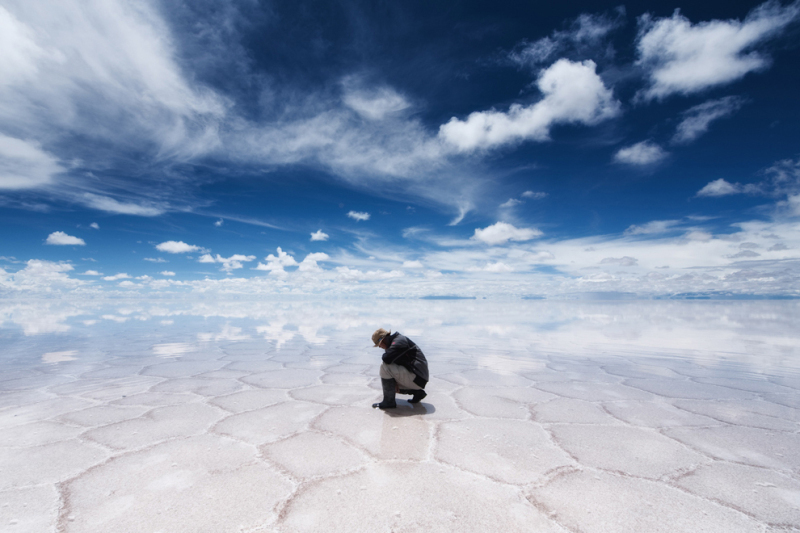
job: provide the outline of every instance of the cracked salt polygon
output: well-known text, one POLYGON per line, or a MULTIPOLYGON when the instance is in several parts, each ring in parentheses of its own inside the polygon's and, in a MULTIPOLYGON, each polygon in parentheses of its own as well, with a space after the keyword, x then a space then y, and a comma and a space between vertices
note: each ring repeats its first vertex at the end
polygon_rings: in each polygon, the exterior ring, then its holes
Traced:
POLYGON ((453 393, 453 397, 463 409, 475 415, 480 416, 498 418, 529 419, 530 415, 527 407, 532 404, 545 401, 554 398, 553 395, 530 388, 506 388, 502 389, 474 387, 463 387, 453 393))
POLYGON ((724 462, 716 461, 712 464, 703 466, 676 481, 678 485, 695 494, 742 510, 775 527, 796 527, 800 522, 800 481, 780 473, 760 468, 724 462))
POLYGON ((212 404, 231 412, 238 413, 258 409, 290 400, 286 390, 255 389, 242 391, 209 399, 208 403, 212 404))
POLYGON ((87 427, 97 427, 124 421, 136 418, 140 416, 148 410, 148 408, 137 406, 130 407, 106 405, 101 405, 82 410, 63 414, 58 417, 60 421, 87 427))
MULTIPOLYGON (((665 475, 685 469, 694 465, 710 462, 710 459, 688 449, 680 443, 666 437, 653 430, 623 426, 568 425, 554 424, 549 427, 556 441, 583 465, 609 470, 652 479, 658 479, 665 475)), ((698 431, 694 428, 688 431, 698 431)))
POLYGON ((192 377, 196 375, 222 368, 226 363, 222 361, 202 361, 184 361, 156 364, 147 367, 142 370, 142 375, 170 378, 192 377))
POLYGON ((537 424, 525 421, 482 419, 472 419, 441 424, 435 449, 435 455, 438 460, 506 483, 525 484, 540 481, 546 473, 557 468, 574 464, 573 460, 562 450, 553 445, 546 431, 537 424), (478 438, 482 434, 487 438, 478 438))
POLYGON ((800 409, 800 393, 796 392, 791 393, 765 393, 761 395, 763 399, 777 404, 797 409, 800 409))
POLYGON ((128 450, 143 447, 166 439, 196 435, 204 432, 209 425, 223 417, 224 413, 213 407, 200 403, 190 403, 178 405, 156 408, 137 418, 105 426, 87 431, 84 435, 87 438, 116 450, 128 450))
POLYGON ((587 533, 696 533, 700 531, 707 533, 763 533, 764 525, 737 511, 719 505, 715 502, 689 494, 661 483, 615 474, 579 471, 561 475, 543 486, 532 489, 529 498, 535 505, 553 513, 554 519, 567 529, 587 533))
POLYGON ((545 423, 550 422, 580 424, 619 424, 620 422, 605 412, 602 408, 595 404, 587 401, 568 398, 557 398, 550 401, 541 403, 531 407, 534 421, 545 423))
POLYGON ((476 369, 472 370, 468 370, 455 374, 446 374, 436 376, 440 379, 461 385, 467 385, 471 386, 500 388, 509 387, 527 387, 531 385, 531 381, 519 375, 511 373, 502 373, 486 369, 476 369))
POLYGON ((168 392, 173 393, 190 392, 199 395, 209 397, 214 397, 235 392, 243 388, 243 384, 236 380, 231 379, 195 377, 193 378, 187 378, 171 379, 153 386, 150 390, 153 392, 168 392))
POLYGON ((156 407, 161 407, 181 404, 196 401, 196 398, 189 394, 157 393, 148 392, 122 397, 109 403, 116 405, 140 405, 156 407))
POLYGON ((49 483, 55 483, 71 477, 104 460, 108 454, 97 446, 73 439, 40 446, 21 448, 3 448, 0 458, 0 491, 11 489, 16 489, 49 483))
POLYGON ((15 526, 5 531, 11 532, 28 532, 32 533, 50 531, 56 520, 60 501, 58 493, 53 485, 0 492, 0 524, 7 524, 15 526))
POLYGON ((798 429, 798 422, 800 422, 800 411, 766 401, 756 400, 752 401, 734 400, 705 401, 699 400, 676 400, 674 404, 682 409, 710 417, 719 421, 731 424, 783 431, 793 431, 798 429))
POLYGON ((709 428, 673 428, 665 430, 665 434, 714 458, 768 468, 790 471, 800 470, 800 432, 780 432, 748 427, 725 426, 709 428))
POLYGON ((66 497, 62 517, 74 515, 74 520, 60 522, 65 533, 92 531, 169 531, 174 533, 217 532, 233 531, 240 523, 250 530, 274 521, 276 505, 291 493, 291 484, 265 464, 256 460, 256 451, 253 447, 221 437, 206 435, 168 442, 140 451, 119 456, 69 482, 65 488, 66 497))
POLYGON ((291 474, 300 479, 317 476, 333 474, 339 471, 357 468, 366 462, 365 456, 357 450, 340 439, 312 431, 307 431, 274 443, 263 445, 261 449, 264 455, 282 467, 291 474))
POLYGON ((623 382, 628 386, 647 391, 660 396, 670 398, 697 399, 712 399, 716 400, 725 399, 757 399, 753 393, 714 385, 695 382, 687 379, 641 379, 633 378, 623 382))
POLYGON ((426 416, 393 417, 368 406, 362 407, 333 407, 322 414, 312 425, 316 429, 333 433, 348 442, 367 451, 372 455, 380 459, 422 460, 427 456, 430 440, 429 424, 426 416), (398 426, 399 430, 392 430, 393 426, 398 426))
POLYGON ((324 384, 290 391, 289 394, 292 398, 329 405, 342 405, 367 404, 369 399, 375 397, 375 392, 367 387, 361 387, 329 385, 324 384))
POLYGON ((40 446, 74 438, 85 430, 79 427, 72 427, 52 421, 45 420, 24 425, 4 428, 0 433, 0 447, 27 447, 40 446))
POLYGON ((617 400, 628 400, 632 399, 645 400, 652 400, 656 397, 648 392, 641 391, 623 384, 603 382, 599 383, 591 381, 576 381, 574 382, 536 382, 533 386, 538 389, 559 396, 576 399, 590 401, 617 400))
POLYGON ((319 384, 319 377, 323 375, 321 371, 305 369, 283 369, 254 374, 241 379, 244 382, 258 387, 265 388, 292 389, 307 386, 319 384))
POLYGON ((324 374, 319 380, 324 384, 362 387, 360 386, 369 386, 375 377, 361 374, 352 374, 334 373, 332 374, 324 374))
POLYGON ((239 361, 228 364, 223 368, 227 370, 243 371, 251 374, 261 372, 275 370, 280 370, 284 368, 282 363, 262 358, 261 359, 244 361, 239 361))
POLYGON ((604 402, 603 407, 615 417, 627 423, 635 426, 656 428, 688 426, 704 426, 713 425, 719 422, 710 418, 682 410, 662 401, 617 401, 613 402, 604 402))
POLYGON ((759 379, 751 379, 739 377, 707 377, 703 378, 693 378, 698 383, 717 385, 734 389, 758 393, 796 393, 796 391, 788 387, 784 387, 771 382, 765 378, 759 379))
POLYGON ((227 435, 257 445, 281 439, 306 428, 313 419, 326 409, 324 406, 298 401, 289 401, 268 407, 229 416, 215 425, 212 429, 213 432, 222 435, 227 435))
POLYGON ((448 531, 471 532, 504 531, 534 531, 542 533, 554 533, 562 531, 544 515, 525 501, 514 488, 495 483, 483 477, 428 463, 393 462, 381 464, 370 464, 363 470, 337 478, 331 478, 312 483, 289 502, 278 525, 281 531, 290 532, 373 533, 377 531, 448 531), (403 510, 400 515, 396 514, 398 508, 403 510))
POLYGON ((81 410, 95 405, 92 401, 68 397, 66 398, 58 398, 25 405, 10 407, 0 411, 0 428, 10 427, 25 424, 36 421, 48 419, 67 412, 81 410))

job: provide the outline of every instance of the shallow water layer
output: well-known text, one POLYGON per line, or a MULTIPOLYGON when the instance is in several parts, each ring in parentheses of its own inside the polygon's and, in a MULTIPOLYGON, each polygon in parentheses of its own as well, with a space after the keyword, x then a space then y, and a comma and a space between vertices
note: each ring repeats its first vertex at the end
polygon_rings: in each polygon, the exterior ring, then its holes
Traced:
POLYGON ((800 305, 795 302, 617 302, 352 300, 212 301, 188 300, 68 302, 53 300, 0 302, 0 530, 18 532, 428 531, 721 531, 779 531, 800 529, 800 305), (428 357, 431 374, 427 398, 414 407, 401 397, 396 410, 382 412, 369 406, 380 399, 379 350, 371 347, 370 335, 378 326, 400 331, 418 342, 428 357))

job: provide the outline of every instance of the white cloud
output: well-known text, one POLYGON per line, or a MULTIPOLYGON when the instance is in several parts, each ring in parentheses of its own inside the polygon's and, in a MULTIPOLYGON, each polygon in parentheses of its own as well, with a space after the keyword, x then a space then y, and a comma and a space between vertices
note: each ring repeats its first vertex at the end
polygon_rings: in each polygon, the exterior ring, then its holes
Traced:
POLYGON ((683 119, 676 129, 676 132, 672 139, 673 143, 688 143, 695 140, 708 130, 711 122, 731 114, 738 110, 745 101, 741 98, 733 96, 729 96, 715 100, 711 100, 693 107, 683 113, 683 119))
POLYGON ((171 277, 176 275, 175 272, 171 271, 162 271, 159 273, 163 276, 167 276, 171 277))
POLYGON ((717 197, 735 194, 743 193, 741 184, 733 184, 720 177, 719 179, 710 182, 697 192, 697 196, 702 197, 717 197))
POLYGON ((735 20, 715 20, 693 24, 677 10, 670 18, 653 18, 646 14, 639 18, 640 27, 637 39, 638 60, 637 64, 645 69, 649 77, 650 85, 641 95, 644 99, 660 99, 675 93, 686 95, 738 80, 750 72, 767 68, 769 59, 753 50, 754 46, 777 34, 796 18, 799 10, 797 2, 783 8, 778 2, 768 2, 752 10, 742 22, 735 20))
POLYGON ((222 257, 219 253, 214 256, 210 254, 203 254, 197 261, 201 263, 217 263, 222 264, 221 271, 230 272, 233 270, 243 268, 243 262, 249 262, 255 260, 257 257, 252 255, 248 256, 239 254, 235 254, 227 258, 222 257))
POLYGON ((521 196, 525 198, 534 199, 541 199, 546 197, 548 193, 542 192, 528 191, 524 191, 521 196))
POLYGON ((98 230, 100 229, 100 226, 95 222, 94 222, 90 224, 90 228, 92 228, 98 230))
POLYGON ((487 264, 485 268, 483 268, 484 271, 489 272, 499 273, 512 272, 514 269, 502 262, 498 262, 487 264))
POLYGON ((318 265, 318 261, 325 261, 329 260, 329 256, 324 253, 318 252, 308 254, 299 265, 298 270, 304 272, 318 272, 322 270, 320 266, 318 265))
POLYGON ((165 209, 161 207, 137 205, 139 204, 121 202, 112 198, 91 193, 85 193, 79 198, 87 207, 111 213, 140 216, 157 216, 164 213, 165 209))
MULTIPOLYGON (((8 273, 0 267, 0 288, 4 291, 20 291, 32 293, 49 293, 59 290, 75 290, 86 284, 87 282, 71 278, 67 273, 73 270, 73 266, 67 263, 59 263, 42 260, 30 259, 26 264, 25 268, 14 273, 8 273)), ((47 331, 54 331, 52 328, 47 331)))
POLYGON ((508 241, 526 241, 542 235, 542 232, 534 228, 518 228, 508 223, 502 222, 498 222, 483 229, 476 228, 472 238, 490 245, 495 245, 502 244, 508 241))
POLYGON ((118 274, 111 276, 107 276, 103 278, 106 281, 116 281, 122 279, 129 279, 131 276, 126 273, 118 273, 118 274))
POLYGON ((611 264, 623 266, 636 266, 638 262, 638 259, 628 256, 624 256, 619 258, 610 257, 604 258, 598 264, 611 264))
POLYGON ((144 258, 145 261, 156 263, 163 263, 168 262, 168 261, 162 258, 144 258))
POLYGON ((413 260, 415 261, 404 261, 402 267, 408 269, 418 269, 423 268, 423 264, 419 261, 417 260, 413 260))
POLYGON ((668 154, 659 146, 649 141, 643 141, 631 146, 620 149, 613 158, 617 162, 632 165, 639 165, 641 166, 654 164, 664 159, 668 154))
POLYGON ((554 31, 551 36, 545 37, 533 42, 524 42, 508 55, 511 61, 522 66, 535 68, 546 62, 559 53, 563 56, 567 52, 588 49, 594 52, 598 49, 603 49, 602 42, 609 33, 623 24, 624 11, 618 11, 618 16, 614 18, 604 15, 581 14, 572 22, 568 30, 563 31, 559 30, 554 31))
POLYGON ((225 221, 221 218, 214 222, 214 226, 217 227, 221 227, 225 221))
POLYGON ((318 230, 318 231, 311 233, 311 241, 327 241, 329 237, 329 235, 323 232, 321 231, 323 230, 318 230))
POLYGON ((504 208, 505 209, 509 208, 514 207, 523 203, 522 201, 518 200, 519 199, 510 198, 510 199, 503 203, 499 205, 500 208, 504 208))
POLYGON ((370 219, 370 213, 364 212, 348 211, 347 216, 357 221, 365 221, 370 219))
POLYGON ((549 139, 550 128, 555 124, 570 123, 593 125, 615 116, 619 113, 620 105, 595 71, 597 65, 592 61, 574 62, 562 58, 540 73, 537 85, 544 96, 538 103, 525 107, 514 103, 507 112, 489 111, 471 113, 464 121, 454 118, 440 127, 439 137, 462 152, 494 147, 523 140, 545 141, 549 139))
POLYGON ((102 275, 97 271, 95 270, 87 270, 87 271, 82 274, 82 275, 93 276, 98 276, 102 275))
POLYGON ((388 115, 395 114, 408 108, 411 104, 391 87, 366 87, 361 79, 349 77, 343 81, 344 92, 343 101, 347 107, 351 108, 363 117, 372 120, 382 120, 388 115))
POLYGON ((77 237, 71 236, 61 231, 57 231, 50 234, 46 239, 45 244, 52 245, 76 245, 85 246, 86 242, 82 239, 77 237))
POLYGON ((282 250, 280 246, 277 249, 278 255, 269 254, 265 259, 266 263, 267 264, 259 263, 255 269, 258 270, 269 271, 271 275, 282 276, 286 274, 284 267, 289 266, 295 266, 298 264, 292 256, 282 250))
MULTIPOLYGON (((49 184, 53 181, 53 177, 64 170, 60 165, 57 158, 41 149, 37 143, 9 137, 0 133, 0 190, 6 189, 11 190, 33 188, 49 184)), ((0 6, 0 42, 2 42, 2 18, 3 8, 0 6)), ((6 50, 3 48, 3 59, 0 64, 6 61, 6 50)), ((0 67, 0 76, 2 76, 2 67, 0 67)))
POLYGON ((632 225, 625 230, 624 235, 649 235, 665 233, 672 230, 676 225, 680 224, 680 220, 654 220, 641 225, 632 225))
POLYGON ((181 241, 167 241, 156 245, 156 249, 160 251, 174 254, 194 252, 201 252, 205 249, 195 245, 190 245, 181 241))

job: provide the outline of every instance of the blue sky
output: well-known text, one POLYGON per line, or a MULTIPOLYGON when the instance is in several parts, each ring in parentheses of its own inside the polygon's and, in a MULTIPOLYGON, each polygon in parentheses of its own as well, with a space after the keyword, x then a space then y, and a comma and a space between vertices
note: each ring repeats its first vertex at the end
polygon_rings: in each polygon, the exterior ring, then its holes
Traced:
POLYGON ((436 294, 568 297, 588 293, 634 293, 644 297, 707 294, 799 295, 800 289, 800 28, 799 2, 610 3, 434 2, 288 2, 230 1, 164 2, 3 0, 0 4, 0 257, 0 291, 6 295, 51 294, 276 293, 420 296, 436 294))

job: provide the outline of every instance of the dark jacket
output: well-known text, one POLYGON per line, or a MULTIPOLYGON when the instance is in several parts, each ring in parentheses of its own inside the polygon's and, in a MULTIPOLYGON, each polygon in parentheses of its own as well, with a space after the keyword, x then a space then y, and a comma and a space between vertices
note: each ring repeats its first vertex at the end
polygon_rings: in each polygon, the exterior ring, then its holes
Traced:
POLYGON ((424 389, 429 379, 428 366, 427 361, 421 349, 411 340, 397 332, 386 337, 389 345, 382 357, 383 362, 389 364, 397 364, 406 368, 415 374, 414 383, 424 389))

